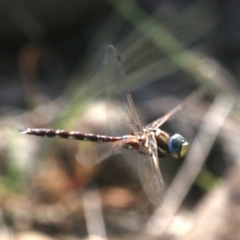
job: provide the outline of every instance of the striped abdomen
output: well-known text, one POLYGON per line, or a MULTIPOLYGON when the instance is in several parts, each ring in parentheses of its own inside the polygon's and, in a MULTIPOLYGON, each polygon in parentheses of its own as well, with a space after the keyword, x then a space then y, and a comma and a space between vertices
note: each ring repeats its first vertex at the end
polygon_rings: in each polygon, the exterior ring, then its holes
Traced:
POLYGON ((20 130, 20 133, 31 135, 33 135, 43 137, 58 137, 68 139, 73 139, 85 141, 100 142, 112 142, 126 139, 126 136, 117 136, 117 137, 101 135, 90 134, 86 134, 74 131, 57 130, 53 129, 30 128, 29 128, 26 130, 20 130))

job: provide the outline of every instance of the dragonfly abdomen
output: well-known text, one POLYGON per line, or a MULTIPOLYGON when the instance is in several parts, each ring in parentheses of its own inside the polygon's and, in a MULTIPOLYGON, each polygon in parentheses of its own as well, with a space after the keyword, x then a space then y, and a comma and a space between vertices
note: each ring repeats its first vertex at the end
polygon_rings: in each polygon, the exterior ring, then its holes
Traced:
POLYGON ((48 129, 30 128, 26 129, 28 130, 21 131, 20 129, 20 133, 31 135, 33 135, 43 137, 58 137, 68 139, 72 139, 85 141, 100 142, 113 142, 117 141, 122 140, 122 137, 118 137, 101 135, 90 134, 92 133, 86 134, 74 131, 57 130, 53 129, 48 129))

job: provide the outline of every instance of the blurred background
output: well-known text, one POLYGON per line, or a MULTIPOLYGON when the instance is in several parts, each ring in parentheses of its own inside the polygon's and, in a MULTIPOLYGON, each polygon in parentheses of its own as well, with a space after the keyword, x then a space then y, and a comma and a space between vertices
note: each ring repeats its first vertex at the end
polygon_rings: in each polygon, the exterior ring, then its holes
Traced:
MULTIPOLYGON (((239 168, 239 116, 240 14, 240 1, 174 0, 142 0, 136 1, 118 0, 69 0, 45 1, 9 0, 0 2, 0 210, 0 239, 35 240, 60 239, 68 240, 81 239, 240 239, 239 168), (192 98, 162 129, 170 133, 178 132, 185 137, 192 147, 185 159, 160 158, 159 162, 166 187, 166 195, 162 196, 162 204, 157 208, 152 205, 143 189, 136 169, 137 153, 118 154, 97 165, 88 164, 82 165, 77 162, 76 155, 87 154, 90 163, 93 158, 97 158, 97 145, 92 143, 82 143, 72 140, 41 138, 19 134, 18 129, 35 128, 53 128, 100 134, 110 134, 108 125, 121 127, 125 119, 111 119, 103 73, 106 67, 112 68, 111 63, 104 65, 105 48, 109 44, 113 44, 119 53, 136 109, 144 125, 166 114, 197 89, 204 89, 204 94, 192 98)), ((124 98, 124 91, 118 94, 124 98)), ((119 101, 120 109, 125 107, 119 101)))

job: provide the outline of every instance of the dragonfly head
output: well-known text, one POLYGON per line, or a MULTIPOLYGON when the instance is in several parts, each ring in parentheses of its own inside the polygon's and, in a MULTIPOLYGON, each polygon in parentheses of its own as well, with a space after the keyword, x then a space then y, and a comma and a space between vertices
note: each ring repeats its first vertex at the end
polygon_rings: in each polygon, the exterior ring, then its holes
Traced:
POLYGON ((185 156, 188 151, 189 147, 189 145, 187 141, 179 134, 175 134, 171 136, 168 143, 168 147, 169 149, 170 155, 176 158, 179 158, 185 156))

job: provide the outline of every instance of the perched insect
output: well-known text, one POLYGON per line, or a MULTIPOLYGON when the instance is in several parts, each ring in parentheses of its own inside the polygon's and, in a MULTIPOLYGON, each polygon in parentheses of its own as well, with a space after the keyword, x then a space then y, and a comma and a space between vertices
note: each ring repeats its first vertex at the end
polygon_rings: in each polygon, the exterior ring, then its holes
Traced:
MULTIPOLYGON (((179 134, 170 135, 164 131, 160 129, 161 125, 167 121, 170 117, 182 108, 183 104, 179 105, 167 114, 145 127, 143 127, 137 115, 131 95, 129 91, 127 83, 124 77, 124 73, 122 69, 120 58, 117 52, 113 46, 109 45, 106 50, 105 66, 107 70, 106 79, 108 91, 112 91, 112 87, 116 91, 120 91, 126 106, 124 118, 125 123, 124 127, 128 130, 128 134, 119 136, 112 136, 98 135, 73 131, 58 130, 50 129, 29 128, 26 130, 20 130, 21 133, 30 135, 34 135, 44 137, 55 137, 57 136, 61 138, 95 142, 99 144, 109 143, 114 150, 109 151, 109 154, 105 154, 104 156, 100 156, 99 162, 118 151, 121 148, 126 148, 134 150, 138 152, 138 157, 139 175, 145 191, 151 202, 156 206, 160 204, 164 190, 164 185, 159 166, 158 157, 162 157, 171 156, 175 158, 181 158, 188 152, 189 146, 188 142, 179 134)), ((119 124, 119 125, 123 126, 123 123, 119 124)))

